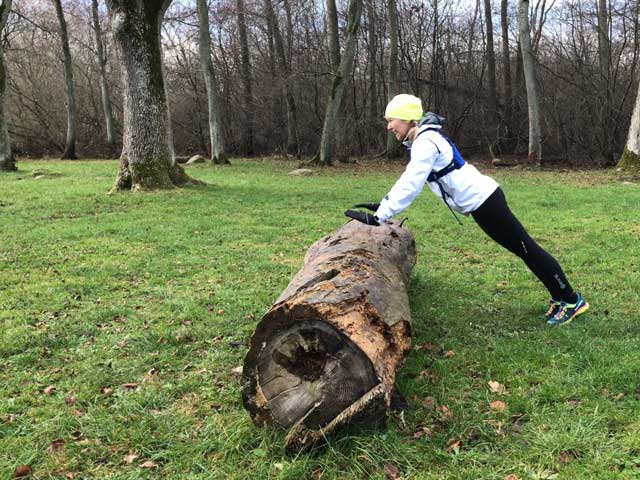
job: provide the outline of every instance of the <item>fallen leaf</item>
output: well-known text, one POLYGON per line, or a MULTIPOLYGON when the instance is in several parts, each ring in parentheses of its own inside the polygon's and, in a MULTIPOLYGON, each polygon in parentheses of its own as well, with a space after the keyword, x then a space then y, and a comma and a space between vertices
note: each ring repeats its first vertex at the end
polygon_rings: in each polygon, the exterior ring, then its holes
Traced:
POLYGON ((219 309, 217 313, 219 315, 224 315, 225 311, 224 309, 219 309))
POLYGON ((488 384, 491 391, 492 392, 498 394, 504 394, 506 390, 506 387, 502 384, 496 381, 489 381, 488 384))
POLYGON ((401 478, 401 473, 399 468, 392 464, 388 463, 384 465, 384 470, 386 474, 388 479, 393 480, 400 480, 401 478))
POLYGON ((78 418, 84 416, 84 412, 78 409, 74 409, 71 414, 73 416, 78 418))
POLYGON ((239 367, 234 367, 231 371, 233 374, 238 375, 242 375, 243 371, 243 366, 237 366, 239 367))
POLYGON ((505 480, 519 480, 519 477, 516 475, 514 474, 510 474, 505 477, 505 480))
POLYGON ((129 453, 129 454, 124 456, 123 459, 124 462, 128 464, 130 464, 134 462, 139 456, 138 454, 134 453, 129 453))
POLYGON ((22 465, 17 467, 14 473, 14 478, 22 478, 28 476, 32 473, 32 468, 28 465, 22 465))
POLYGON ((620 393, 618 394, 614 397, 614 401, 618 401, 622 399, 625 395, 624 393, 620 393))
POLYGON ((57 439, 53 441, 52 441, 46 451, 50 454, 56 454, 62 451, 65 447, 66 443, 64 439, 57 439))
POLYGON ((123 339, 117 343, 117 347, 119 348, 123 348, 127 345, 128 341, 127 339, 123 339))
POLYGON ((435 408, 436 402, 435 398, 431 396, 429 396, 424 399, 422 403, 424 407, 428 410, 432 410, 435 408))
POLYGON ((506 403, 500 400, 495 400, 490 403, 491 410, 492 409, 498 411, 504 411, 506 408, 506 403))
POLYGON ((450 452, 458 453, 461 445, 462 443, 460 440, 456 439, 450 439, 447 443, 447 445, 446 450, 450 452))
POLYGON ((430 436, 432 434, 432 430, 428 427, 424 426, 418 426, 416 430, 413 434, 413 439, 418 439, 426 436, 430 436))
POLYGON ((157 468, 158 466, 156 463, 150 460, 147 460, 139 465, 140 468, 147 468, 145 469, 157 468))
POLYGON ((69 480, 74 480, 75 478, 75 474, 71 472, 67 472, 65 475, 65 478, 69 480))
POLYGON ((76 403, 76 397, 72 395, 65 397, 65 403, 70 406, 76 403))
POLYGON ((571 463, 576 457, 576 456, 573 451, 569 450, 565 451, 562 451, 559 456, 559 459, 560 463, 565 464, 565 465, 571 463))
POLYGON ((138 388, 138 384, 136 383, 127 383, 122 385, 122 387, 126 389, 134 389, 138 388))
POLYGON ((44 394, 48 395, 52 395, 56 391, 56 387, 53 385, 49 385, 51 386, 47 386, 43 391, 44 394))
POLYGON ((312 476, 314 480, 320 480, 324 474, 324 472, 321 468, 317 468, 312 472, 312 476))
POLYGON ((455 354, 455 352, 451 350, 444 352, 444 357, 447 358, 453 357, 455 354))
POLYGON ((105 395, 111 395, 113 391, 113 389, 109 387, 102 387, 100 390, 101 393, 105 395))
POLYGON ((430 350, 434 349, 435 345, 428 341, 423 344, 422 343, 422 348, 427 349, 425 350, 430 350))
POLYGON ((442 420, 447 421, 451 419, 452 418, 452 414, 449 408, 445 405, 440 405, 439 410, 441 414, 442 420))

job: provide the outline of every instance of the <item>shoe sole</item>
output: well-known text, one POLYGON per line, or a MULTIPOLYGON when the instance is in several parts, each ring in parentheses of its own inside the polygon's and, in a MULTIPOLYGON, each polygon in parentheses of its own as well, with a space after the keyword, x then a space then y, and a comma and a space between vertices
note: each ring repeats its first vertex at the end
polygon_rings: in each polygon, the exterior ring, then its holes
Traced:
POLYGON ((549 325, 555 326, 559 326, 566 325, 570 323, 578 316, 586 312, 589 308, 589 303, 585 301, 585 305, 584 305, 574 313, 574 315, 564 322, 560 323, 552 323, 549 325))

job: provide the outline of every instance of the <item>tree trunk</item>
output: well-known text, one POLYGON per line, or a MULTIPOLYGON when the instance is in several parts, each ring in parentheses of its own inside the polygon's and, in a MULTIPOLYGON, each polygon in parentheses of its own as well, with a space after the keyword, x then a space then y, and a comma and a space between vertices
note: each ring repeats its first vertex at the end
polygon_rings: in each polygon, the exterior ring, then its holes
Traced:
POLYGON ((501 0, 501 19, 502 41, 503 84, 505 109, 504 114, 504 123, 506 127, 507 143, 511 143, 513 115, 512 114, 512 89, 511 66, 509 38, 508 9, 508 0, 501 0))
POLYGON ((369 43, 367 64, 369 75, 369 83, 367 121, 366 134, 365 141, 370 145, 377 143, 373 140, 378 137, 377 128, 379 124, 379 119, 381 115, 378 109, 378 96, 377 75, 376 67, 378 52, 377 45, 378 47, 377 31, 376 33, 377 23, 376 6, 373 0, 367 2, 367 10, 368 30, 367 34, 369 43))
POLYGON ((103 107, 105 118, 107 134, 107 142, 112 148, 115 147, 115 138, 114 125, 109 88, 106 73, 106 68, 107 60, 104 51, 102 39, 102 34, 98 11, 98 0, 92 0, 92 12, 96 45, 96 58, 99 70, 101 93, 103 107))
MULTIPOLYGON (((5 64, 3 43, 0 41, 0 171, 17 171, 15 159, 12 150, 8 132, 7 89, 7 74, 5 64)), ((3 0, 0 4, 0 35, 4 32, 7 19, 12 7, 12 0, 3 0)))
POLYGON ((284 94, 287 108, 287 139, 286 152, 293 154, 299 154, 299 144, 297 128, 297 117, 296 106, 292 91, 291 72, 286 55, 282 34, 279 25, 271 0, 264 0, 267 21, 273 33, 273 37, 278 65, 283 81, 284 94))
POLYGON ((410 348, 410 312, 407 291, 411 271, 416 261, 415 244, 412 234, 397 223, 374 228, 352 221, 312 245, 305 257, 305 264, 258 325, 252 337, 249 351, 244 361, 242 394, 245 407, 257 425, 275 424, 288 430, 286 441, 288 448, 312 444, 352 419, 373 416, 382 417, 389 408, 396 374, 410 348))
MULTIPOLYGON (((491 4, 491 0, 484 0, 485 17, 487 34, 486 41, 487 73, 488 87, 489 113, 488 117, 491 123, 489 127, 493 130, 491 134, 495 134, 495 130, 498 125, 497 96, 496 68, 493 33, 493 26, 491 4)), ((495 144, 495 140, 489 143, 495 144)))
POLYGON ((124 130, 123 149, 120 160, 120 169, 112 191, 125 190, 139 191, 171 188, 188 183, 200 183, 189 178, 175 161, 164 79, 160 38, 161 21, 165 12, 172 0, 108 0, 113 35, 118 47, 123 75, 124 113, 124 130))
POLYGON ((197 6, 199 22, 199 52, 201 65, 203 72, 207 95, 208 105, 208 116, 211 156, 211 161, 215 164, 228 164, 230 163, 225 152, 225 147, 220 122, 221 122, 218 96, 216 88, 217 83, 211 55, 209 27, 209 20, 208 9, 206 0, 197 0, 197 6))
MULTIPOLYGON (((389 67, 388 90, 388 97, 387 101, 390 101, 393 97, 399 93, 398 84, 398 38, 399 32, 397 8, 396 0, 387 0, 387 12, 389 19, 389 67)), ((402 153, 401 145, 396 139, 393 133, 387 131, 386 156, 388 160, 400 157, 402 153)))
POLYGON ((639 87, 633 111, 626 144, 623 153, 619 159, 618 166, 625 171, 632 173, 635 175, 640 175, 640 87, 639 87))
MULTIPOLYGON (((343 55, 333 50, 331 56, 331 61, 340 60, 336 70, 332 72, 333 78, 326 110, 320 148, 319 163, 323 165, 332 165, 338 125, 338 118, 347 86, 352 74, 355 56, 358 32, 363 4, 363 0, 350 0, 348 11, 345 45, 343 55)), ((331 50, 338 48, 336 28, 334 40, 330 41, 331 50)), ((332 3, 336 6, 333 0, 329 0, 328 5, 332 3)))
POLYGON ((529 4, 528 0, 518 0, 518 21, 519 27, 520 45, 522 53, 523 67, 527 95, 529 128, 529 143, 528 156, 529 162, 539 165, 542 165, 541 138, 540 118, 539 109, 539 101, 536 82, 535 68, 530 36, 529 11, 529 4))
POLYGON ((62 9, 61 0, 53 0, 60 29, 59 35, 63 51, 66 89, 67 111, 67 130, 65 150, 61 158, 64 159, 77 159, 76 150, 76 115, 75 98, 73 78, 72 62, 66 23, 62 9))
POLYGON ((609 28, 607 0, 598 0, 598 44, 600 75, 600 96, 603 97, 603 103, 601 123, 602 141, 602 151, 606 166, 612 166, 615 164, 614 151, 615 147, 612 134, 613 114, 613 85, 611 85, 611 70, 609 28))
POLYGON ((251 74, 251 67, 244 8, 244 0, 236 0, 238 29, 241 52, 241 79, 243 90, 242 100, 243 116, 242 140, 240 150, 243 155, 254 155, 254 136, 253 111, 254 107, 251 74))

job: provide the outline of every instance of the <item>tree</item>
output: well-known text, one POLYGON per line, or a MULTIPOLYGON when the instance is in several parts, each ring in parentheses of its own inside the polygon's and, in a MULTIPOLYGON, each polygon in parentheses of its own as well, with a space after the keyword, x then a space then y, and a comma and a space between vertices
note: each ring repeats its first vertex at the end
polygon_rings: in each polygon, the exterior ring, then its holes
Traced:
POLYGON ((509 39, 508 10, 508 0, 501 0, 501 18, 502 40, 502 53, 503 75, 504 103, 505 103, 504 120, 507 131, 507 137, 511 137, 512 111, 512 92, 511 65, 509 39))
POLYGON ((242 95, 242 104, 243 118, 242 127, 241 153, 248 155, 254 155, 254 125, 252 112, 254 107, 253 96, 251 72, 251 66, 247 35, 247 30, 245 18, 244 0, 236 0, 238 32, 240 44, 241 80, 243 90, 242 95))
MULTIPOLYGON (((0 171, 13 171, 17 170, 15 159, 11 147, 8 131, 7 106, 7 76, 2 42, 0 40, 0 171)), ((4 32, 5 25, 12 6, 12 0, 3 0, 0 4, 0 33, 4 32)))
POLYGON ((524 76, 527 95, 529 127, 529 140, 528 157, 529 161, 538 165, 542 164, 541 139, 540 117, 539 106, 539 100, 536 82, 535 67, 530 35, 529 14, 529 0, 518 0, 518 19, 520 42, 523 64, 524 76))
POLYGON ((224 142, 222 133, 219 101, 216 86, 217 82, 211 56, 208 9, 206 0, 197 0, 197 6, 199 22, 199 50, 201 66, 203 71, 207 95, 208 105, 208 117, 210 140, 211 161, 215 164, 226 164, 230 163, 226 155, 224 142))
POLYGON ((624 170, 635 174, 640 173, 640 87, 639 87, 634 107, 625 147, 623 153, 619 159, 618 166, 624 170))
POLYGON ((72 60, 70 51, 67 27, 61 3, 61 0, 52 0, 55 7, 59 25, 59 35, 64 57, 64 66, 66 90, 67 108, 67 132, 65 150, 61 158, 64 159, 77 159, 76 150, 76 107, 73 78, 72 60))
MULTIPOLYGON (((322 136, 320 146, 319 164, 331 166, 333 159, 337 121, 338 114, 340 110, 348 81, 352 74, 356 50, 357 35, 360 23, 363 1, 361 0, 350 0, 348 9, 348 13, 345 45, 344 52, 340 61, 338 69, 333 75, 325 116, 322 136)), ((329 0, 330 4, 334 0, 329 0)))
MULTIPOLYGON (((397 94, 401 92, 398 91, 398 35, 399 33, 397 7, 396 0, 387 0, 387 12, 389 24, 389 55, 388 92, 388 102, 397 94)), ((392 132, 388 132, 386 144, 386 159, 398 158, 401 154, 401 150, 400 146, 392 132)))
POLYGON ((293 89, 290 64, 286 55, 282 34, 271 0, 264 0, 265 12, 269 29, 272 34, 278 66, 282 78, 287 112, 287 139, 286 152, 293 154, 299 154, 299 145, 297 125, 297 113, 295 100, 292 91, 293 89))
POLYGON ((124 129, 123 148, 120 159, 120 167, 113 190, 129 189, 133 191, 164 189, 195 182, 187 176, 175 160, 165 87, 160 38, 162 18, 172 0, 106 0, 110 10, 112 31, 118 48, 123 75, 124 99, 124 129))
MULTIPOLYGON (((487 73, 488 87, 489 119, 491 123, 489 128, 493 129, 497 127, 498 123, 497 98, 496 66, 494 46, 493 27, 491 4, 491 0, 484 0, 484 4, 486 27, 487 32, 486 43, 487 73)), ((496 142, 489 142, 492 144, 496 142)))
POLYGON ((104 53, 102 37, 102 33, 98 11, 98 0, 92 0, 92 15, 96 46, 96 59, 99 69, 101 95, 107 133, 107 141, 110 146, 114 147, 116 142, 115 138, 114 125, 109 86, 107 79, 106 70, 107 59, 104 53))

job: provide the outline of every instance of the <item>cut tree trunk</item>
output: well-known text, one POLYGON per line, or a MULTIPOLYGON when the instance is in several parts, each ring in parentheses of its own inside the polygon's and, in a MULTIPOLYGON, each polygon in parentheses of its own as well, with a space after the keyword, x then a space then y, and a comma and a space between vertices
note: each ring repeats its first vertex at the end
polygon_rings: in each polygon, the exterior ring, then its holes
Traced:
POLYGON ((356 419, 383 418, 389 410, 396 374, 410 348, 410 312, 407 291, 411 272, 416 260, 415 242, 412 234, 397 222, 373 228, 352 220, 334 233, 315 242, 307 253, 304 265, 260 322, 252 336, 250 348, 244 362, 242 391, 244 404, 256 425, 275 424, 288 430, 286 442, 288 448, 311 445, 346 423, 356 419))

